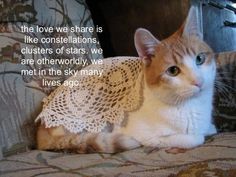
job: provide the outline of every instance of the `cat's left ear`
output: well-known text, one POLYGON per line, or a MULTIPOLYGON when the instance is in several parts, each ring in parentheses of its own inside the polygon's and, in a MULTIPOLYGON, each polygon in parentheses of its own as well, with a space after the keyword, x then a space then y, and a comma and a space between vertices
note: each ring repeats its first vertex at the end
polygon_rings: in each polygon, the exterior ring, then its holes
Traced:
POLYGON ((188 16, 185 23, 183 32, 182 36, 183 34, 186 38, 187 37, 195 36, 201 39, 203 39, 203 35, 201 31, 201 30, 200 26, 201 27, 200 21, 199 17, 200 19, 198 8, 194 6, 192 6, 189 11, 188 16))
POLYGON ((142 60, 145 65, 147 66, 151 63, 151 59, 155 54, 155 52, 156 46, 161 42, 155 38, 148 30, 141 28, 140 28, 136 30, 134 38, 135 46, 139 56, 142 60))

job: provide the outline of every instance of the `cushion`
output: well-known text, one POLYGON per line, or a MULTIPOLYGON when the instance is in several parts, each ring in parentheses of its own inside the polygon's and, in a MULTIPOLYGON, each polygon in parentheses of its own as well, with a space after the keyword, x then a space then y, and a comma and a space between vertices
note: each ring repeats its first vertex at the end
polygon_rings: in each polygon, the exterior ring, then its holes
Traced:
POLYGON ((29 177, 31 176, 56 177, 93 176, 100 176, 109 177, 113 176, 122 177, 191 177, 207 176, 224 177, 235 176, 236 172, 236 133, 223 133, 209 138, 205 144, 199 147, 178 153, 171 152, 166 149, 156 150, 151 151, 144 148, 140 148, 133 150, 115 154, 74 154, 50 152, 35 150, 8 157, 0 161, 0 174, 5 177, 18 177, 20 172, 21 176, 29 177))
POLYGON ((25 22, 31 24, 36 24, 42 26, 58 26, 69 23, 76 23, 81 26, 94 25, 91 19, 91 15, 84 0, 65 0, 67 1, 49 0, 36 1, 34 0, 10 0, 6 1, 0 1, 0 22, 25 22))
POLYGON ((216 59, 217 57, 217 67, 218 65, 217 71, 215 95, 214 103, 215 107, 213 114, 218 131, 223 132, 236 131, 236 77, 236 52, 224 52, 226 53, 221 53, 217 54, 216 59))
MULTIPOLYGON (((38 38, 47 37, 60 36, 79 35, 79 33, 64 33, 62 32, 49 34, 47 33, 21 33, 20 26, 24 25, 30 27, 36 28, 36 25, 41 26, 63 27, 65 26, 70 27, 75 26, 94 27, 90 12, 87 8, 85 1, 71 0, 64 1, 52 0, 35 1, 33 0, 27 0, 25 1, 4 1, 0 3, 0 88, 0 108, 1 112, 0 117, 0 157, 24 151, 35 146, 35 133, 36 127, 34 120, 41 110, 41 103, 43 98, 47 96, 55 87, 47 86, 42 86, 42 79, 54 80, 56 79, 61 81, 65 80, 68 76, 28 76, 21 76, 20 74, 22 69, 33 69, 54 67, 54 69, 64 70, 68 68, 75 69, 81 69, 82 65, 59 65, 55 66, 47 65, 21 65, 20 63, 22 58, 35 58, 44 57, 41 55, 35 55, 33 56, 28 54, 23 56, 20 51, 22 47, 28 46, 30 48, 36 47, 36 45, 30 44, 25 44, 23 39, 25 35, 34 36, 38 38)), ((92 54, 90 50, 92 48, 100 48, 99 42, 94 44, 84 44, 80 46, 76 44, 78 48, 83 47, 89 52, 85 54, 72 54, 56 56, 46 56, 49 58, 74 58, 94 59, 103 58, 102 54, 92 54)), ((96 33, 82 33, 86 37, 97 38, 96 33)), ((39 46, 46 48, 55 48, 63 44, 54 45, 39 46)), ((66 47, 76 47, 69 43, 66 47)))

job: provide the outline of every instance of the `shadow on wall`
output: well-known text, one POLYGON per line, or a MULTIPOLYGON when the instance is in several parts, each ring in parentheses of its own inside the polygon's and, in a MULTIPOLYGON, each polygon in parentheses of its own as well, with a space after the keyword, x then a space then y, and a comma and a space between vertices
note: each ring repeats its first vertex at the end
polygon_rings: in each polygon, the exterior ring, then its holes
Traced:
POLYGON ((91 11, 94 22, 97 25, 103 26, 104 31, 99 37, 102 47, 104 51, 104 57, 115 56, 136 56, 137 54, 134 46, 133 37, 135 30, 140 27, 146 28, 152 32, 158 39, 163 39, 167 37, 177 30, 181 25, 185 19, 187 15, 191 0, 185 0, 179 1, 173 0, 169 0, 167 5, 166 0, 118 0, 114 1, 108 0, 86 0, 87 3, 91 11))
MULTIPOLYGON (((91 11, 94 22, 97 25, 103 26, 104 31, 99 37, 104 53, 104 57, 115 56, 136 56, 137 54, 134 46, 133 37, 135 30, 140 27, 146 28, 149 30, 160 40, 166 38, 178 29, 184 21, 187 15, 191 2, 198 3, 203 2, 199 0, 185 0, 179 1, 173 0, 169 0, 168 3, 164 0, 118 0, 114 1, 106 0, 86 0, 87 3, 91 11)), ((228 10, 221 10, 207 4, 202 6, 204 40, 212 47, 215 52, 219 52, 236 50, 236 28, 226 27, 224 25, 224 20, 236 21, 236 15, 232 12, 228 10)), ((232 1, 222 0, 215 0, 213 1, 224 5, 228 4, 232 5, 232 1)))

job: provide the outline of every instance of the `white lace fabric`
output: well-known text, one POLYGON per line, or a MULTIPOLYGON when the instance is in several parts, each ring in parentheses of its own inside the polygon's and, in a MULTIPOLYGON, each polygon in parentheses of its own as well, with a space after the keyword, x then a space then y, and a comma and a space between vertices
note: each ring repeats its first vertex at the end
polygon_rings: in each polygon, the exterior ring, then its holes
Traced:
POLYGON ((60 125, 64 126, 67 130, 73 133, 79 133, 83 131, 93 132, 94 133, 101 132, 106 126, 108 122, 112 124, 120 125, 125 117, 125 113, 131 111, 138 109, 142 101, 142 91, 143 73, 140 58, 132 57, 116 57, 104 59, 102 65, 90 65, 85 69, 102 69, 103 73, 101 77, 94 75, 84 75, 78 74, 69 78, 68 81, 76 81, 80 84, 77 86, 70 87, 62 85, 49 95, 44 101, 43 109, 35 121, 40 120, 44 123, 47 128, 60 126, 60 125))

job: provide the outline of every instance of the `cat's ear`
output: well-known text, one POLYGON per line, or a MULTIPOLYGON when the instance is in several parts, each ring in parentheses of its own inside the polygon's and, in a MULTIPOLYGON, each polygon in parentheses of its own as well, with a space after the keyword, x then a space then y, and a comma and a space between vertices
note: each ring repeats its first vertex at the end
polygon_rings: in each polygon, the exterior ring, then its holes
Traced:
POLYGON ((197 8, 198 7, 192 6, 189 11, 187 19, 186 19, 183 31, 183 34, 181 34, 187 37, 194 36, 195 36, 201 39, 203 39, 203 35, 201 31, 201 30, 200 26, 201 28, 199 12, 197 8))
POLYGON ((151 57, 155 55, 155 52, 156 46, 161 42, 155 38, 148 30, 142 28, 138 28, 135 33, 134 40, 136 49, 139 56, 143 61, 145 65, 149 65, 151 62, 151 57))

